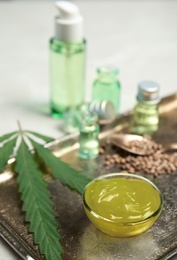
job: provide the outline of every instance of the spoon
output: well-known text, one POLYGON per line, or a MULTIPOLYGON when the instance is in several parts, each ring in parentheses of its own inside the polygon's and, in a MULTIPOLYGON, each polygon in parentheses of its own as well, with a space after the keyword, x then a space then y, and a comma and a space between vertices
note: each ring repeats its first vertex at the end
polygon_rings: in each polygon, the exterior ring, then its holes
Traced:
POLYGON ((163 153, 170 150, 177 150, 177 143, 173 143, 169 145, 166 147, 164 147, 160 144, 158 144, 146 137, 140 136, 141 135, 129 134, 116 134, 112 136, 110 140, 112 144, 124 150, 136 155, 142 155, 142 156, 146 155, 150 155, 154 153, 158 154, 163 153))

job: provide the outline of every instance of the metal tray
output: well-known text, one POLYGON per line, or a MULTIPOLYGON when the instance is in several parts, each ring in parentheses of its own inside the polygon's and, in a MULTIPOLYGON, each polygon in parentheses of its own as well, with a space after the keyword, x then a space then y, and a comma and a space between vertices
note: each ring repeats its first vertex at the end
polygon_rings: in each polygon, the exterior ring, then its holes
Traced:
MULTIPOLYGON (((142 234, 134 237, 121 239, 108 236, 102 233, 98 230, 90 223, 85 214, 82 205, 82 200, 81 196, 62 185, 57 181, 48 178, 47 181, 52 194, 55 207, 58 213, 58 220, 61 226, 60 230, 62 237, 62 245, 64 250, 63 259, 68 260, 76 259, 79 260, 95 260, 99 259, 106 260, 113 260, 117 259, 124 260, 143 260, 148 259, 159 260, 172 259, 177 253, 177 172, 169 175, 167 174, 155 178, 151 175, 146 174, 146 177, 153 181, 163 193, 165 204, 164 208, 160 217, 154 225, 149 230, 142 234)), ((24 215, 21 211, 22 204, 15 179, 12 172, 8 169, 0 175, 0 231, 2 236, 7 242, 19 255, 23 260, 30 256, 35 259, 44 259, 39 253, 38 246, 34 245, 33 240, 33 234, 28 234, 28 223, 25 224, 24 215)), ((83 170, 85 174, 91 177, 95 177, 102 174, 119 171, 117 167, 105 168, 103 164, 103 159, 100 155, 98 158, 90 160, 82 160, 77 157, 78 141, 78 133, 75 134, 66 136, 47 145, 55 155, 63 158, 63 160, 71 164, 72 166, 83 170)), ((160 124, 159 131, 152 137, 157 141, 163 144, 167 144, 171 142, 177 141, 177 93, 163 98, 160 104, 160 124)), ((131 111, 118 117, 112 122, 108 124, 102 124, 101 128, 100 141, 102 142, 110 137, 114 132, 129 132, 129 124, 131 116, 131 111)))

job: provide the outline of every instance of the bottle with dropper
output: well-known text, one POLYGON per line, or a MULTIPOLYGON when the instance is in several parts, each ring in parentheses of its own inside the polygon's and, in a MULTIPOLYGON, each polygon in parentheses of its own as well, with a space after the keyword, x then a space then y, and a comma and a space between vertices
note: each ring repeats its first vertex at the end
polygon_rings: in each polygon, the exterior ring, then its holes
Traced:
POLYGON ((75 109, 80 106, 83 102, 84 98, 84 89, 85 67, 85 58, 86 42, 83 37, 83 18, 80 14, 77 6, 69 1, 59 1, 55 3, 59 11, 59 15, 55 19, 55 36, 50 41, 50 103, 51 115, 55 118, 63 118, 64 113, 69 110, 75 109))

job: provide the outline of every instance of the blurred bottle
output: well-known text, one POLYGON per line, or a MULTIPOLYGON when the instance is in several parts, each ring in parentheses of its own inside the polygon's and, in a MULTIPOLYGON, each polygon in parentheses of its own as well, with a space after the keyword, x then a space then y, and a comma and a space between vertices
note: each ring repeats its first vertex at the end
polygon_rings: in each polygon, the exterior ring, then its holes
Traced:
POLYGON ((84 99, 84 89, 85 67, 85 57, 86 43, 83 37, 83 18, 80 14, 78 9, 76 5, 68 1, 57 1, 56 5, 59 11, 59 16, 56 17, 55 22, 55 36, 50 41, 50 105, 51 113, 54 118, 63 118, 63 114, 67 109, 71 109, 81 105, 84 99))
POLYGON ((132 117, 131 130, 133 133, 142 135, 145 134, 151 134, 155 133, 158 129, 159 119, 158 104, 160 100, 159 95, 159 91, 160 87, 159 86, 156 82, 150 81, 141 81, 138 86, 137 103, 134 108, 132 117))
POLYGON ((79 127, 79 133, 80 131, 79 138, 79 157, 82 158, 87 159, 97 157, 99 153, 99 131, 100 131, 98 123, 98 118, 97 114, 93 113, 86 109, 83 109, 81 115, 79 127))
POLYGON ((97 69, 97 76, 93 83, 92 90, 92 100, 98 100, 102 101, 103 100, 107 100, 111 102, 114 105, 116 113, 117 115, 120 111, 120 95, 121 87, 120 83, 117 78, 118 72, 118 71, 115 67, 111 66, 104 66, 97 69))
POLYGON ((78 108, 72 109, 67 109, 64 114, 64 131, 68 133, 71 133, 78 130, 80 117, 82 112, 87 110, 89 114, 90 113, 93 113, 97 115, 99 123, 100 122, 108 123, 111 121, 116 117, 115 109, 113 105, 110 101, 104 100, 101 101, 97 100, 96 100, 91 101, 91 102, 83 104, 78 108))

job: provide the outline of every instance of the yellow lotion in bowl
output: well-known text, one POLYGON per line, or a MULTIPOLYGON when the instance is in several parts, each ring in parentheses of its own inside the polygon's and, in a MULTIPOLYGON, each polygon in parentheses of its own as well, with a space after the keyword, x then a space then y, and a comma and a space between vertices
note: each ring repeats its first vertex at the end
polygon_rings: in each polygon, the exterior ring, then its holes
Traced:
POLYGON ((83 197, 84 206, 87 216, 95 226, 103 232, 109 235, 119 237, 124 237, 136 235, 148 229, 153 224, 160 214, 162 207, 162 197, 160 192, 156 186, 151 182, 143 177, 137 175, 120 173, 118 174, 109 174, 101 176, 97 178, 88 184, 84 192, 83 197))

